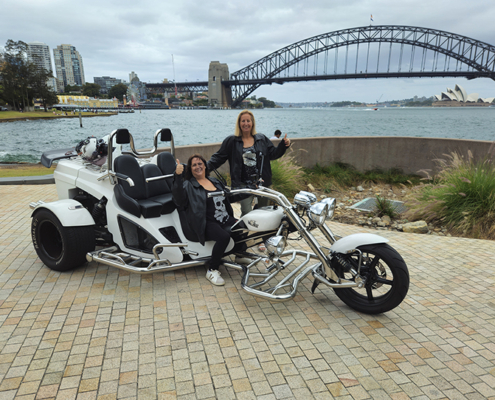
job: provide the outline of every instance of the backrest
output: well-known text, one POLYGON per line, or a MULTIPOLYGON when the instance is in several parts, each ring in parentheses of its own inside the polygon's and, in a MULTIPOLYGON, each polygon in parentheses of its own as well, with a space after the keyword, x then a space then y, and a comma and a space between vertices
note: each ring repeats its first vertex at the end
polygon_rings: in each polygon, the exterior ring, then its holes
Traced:
MULTIPOLYGON (((177 166, 176 161, 171 153, 167 152, 163 152, 157 155, 157 164, 161 171, 163 175, 174 174, 177 166)), ((166 179, 168 185, 170 189, 173 187, 173 177, 166 179)))
POLYGON ((142 170, 147 192, 147 198, 171 192, 171 189, 165 179, 158 180, 146 182, 146 178, 161 176, 164 175, 160 169, 157 165, 150 163, 142 166, 142 170))
POLYGON ((129 155, 121 155, 114 160, 114 169, 116 173, 120 173, 127 176, 133 180, 134 184, 132 187, 125 181, 121 179, 118 179, 118 184, 121 185, 127 195, 134 199, 139 200, 147 198, 146 191, 145 182, 141 168, 136 158, 129 155))

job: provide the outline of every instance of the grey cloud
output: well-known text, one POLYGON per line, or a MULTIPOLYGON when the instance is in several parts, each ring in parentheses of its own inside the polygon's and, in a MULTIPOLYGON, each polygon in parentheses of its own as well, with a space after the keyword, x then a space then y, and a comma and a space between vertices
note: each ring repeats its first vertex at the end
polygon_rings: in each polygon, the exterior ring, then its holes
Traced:
MULTIPOLYGON (((41 3, 30 0, 3 3, 0 15, 0 47, 9 39, 46 42, 52 49, 63 42, 73 44, 83 57, 86 79, 90 83, 94 76, 109 75, 126 80, 130 71, 135 71, 145 82, 158 82, 164 78, 173 79, 171 55, 174 54, 177 80, 206 80, 209 62, 215 60, 228 64, 231 73, 280 48, 303 39, 335 30, 369 25, 371 13, 375 24, 387 24, 421 26, 453 32, 495 45, 495 3, 491 0, 477 0, 476 4, 463 0, 348 0, 341 2, 322 0, 287 0, 239 2, 186 0, 179 2, 151 0, 136 1, 122 0, 100 1, 88 0, 82 5, 62 0, 47 0, 41 3)), ((260 87, 254 94, 275 100, 308 101, 317 99, 321 101, 352 100, 373 101, 383 93, 388 99, 437 94, 456 83, 446 79, 416 79, 402 80, 383 79, 375 81, 366 80, 296 83, 260 87)), ((478 92, 483 97, 495 96, 495 85, 492 81, 482 80, 467 81, 457 80, 469 93, 478 92)))

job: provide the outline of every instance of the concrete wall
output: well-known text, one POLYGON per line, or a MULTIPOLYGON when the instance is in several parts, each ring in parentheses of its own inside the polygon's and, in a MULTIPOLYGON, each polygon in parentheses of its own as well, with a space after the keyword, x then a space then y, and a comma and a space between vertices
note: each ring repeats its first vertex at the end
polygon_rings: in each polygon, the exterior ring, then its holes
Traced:
MULTIPOLYGON (((361 171, 377 168, 386 170, 392 168, 400 168, 405 173, 417 173, 421 170, 425 169, 434 171, 436 167, 435 160, 455 151, 467 157, 469 149, 475 158, 481 158, 487 155, 492 142, 456 139, 400 137, 318 137, 314 138, 291 138, 292 145, 288 153, 294 157, 297 163, 305 167, 311 167, 317 164, 324 166, 334 162, 342 162, 352 165, 361 171)), ((180 161, 185 163, 190 156, 195 153, 202 154, 207 160, 220 148, 220 143, 213 144, 181 146, 176 148, 176 154, 180 161)), ((228 173, 227 163, 220 170, 228 173)))

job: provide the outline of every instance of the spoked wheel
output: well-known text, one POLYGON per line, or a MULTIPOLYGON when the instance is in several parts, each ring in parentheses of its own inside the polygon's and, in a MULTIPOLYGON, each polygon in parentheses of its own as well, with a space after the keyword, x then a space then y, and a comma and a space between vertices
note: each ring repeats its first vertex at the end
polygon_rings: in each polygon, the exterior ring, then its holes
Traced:
POLYGON ((38 255, 42 262, 51 269, 57 271, 67 271, 86 263, 86 253, 95 249, 95 243, 94 226, 88 226, 64 227, 55 215, 51 211, 44 209, 40 209, 34 213, 32 221, 31 232, 33 244, 38 255))
MULTIPOLYGON (((365 282, 364 288, 357 288, 335 289, 336 295, 346 304, 357 311, 369 314, 376 314, 386 312, 398 306, 403 300, 408 292, 409 284, 409 275, 407 267, 403 259, 396 250, 386 244, 378 244, 374 245, 362 246, 358 248, 362 253, 362 262, 360 274, 365 282)), ((351 265, 357 271, 359 260, 359 253, 354 254, 343 257, 345 261, 351 265)), ((355 280, 350 272, 346 272, 344 267, 340 274, 343 279, 355 280)))

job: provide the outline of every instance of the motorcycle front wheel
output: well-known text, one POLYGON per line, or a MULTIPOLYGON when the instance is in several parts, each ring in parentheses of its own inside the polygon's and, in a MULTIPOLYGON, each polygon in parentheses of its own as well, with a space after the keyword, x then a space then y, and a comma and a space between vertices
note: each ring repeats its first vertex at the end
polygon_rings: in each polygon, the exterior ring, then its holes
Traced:
MULTIPOLYGON (((337 296, 348 306, 360 312, 368 314, 377 314, 386 312, 391 310, 398 306, 403 300, 408 292, 409 284, 409 275, 407 267, 403 259, 397 251, 387 244, 377 244, 373 245, 361 246, 357 248, 362 252, 362 263, 360 272, 360 276, 365 280, 365 284, 363 288, 356 288, 334 289, 337 296)), ((342 256, 343 260, 350 265, 357 271, 359 262, 359 253, 353 253, 353 254, 342 256)), ((340 265, 339 277, 354 281, 353 275, 340 265)))

